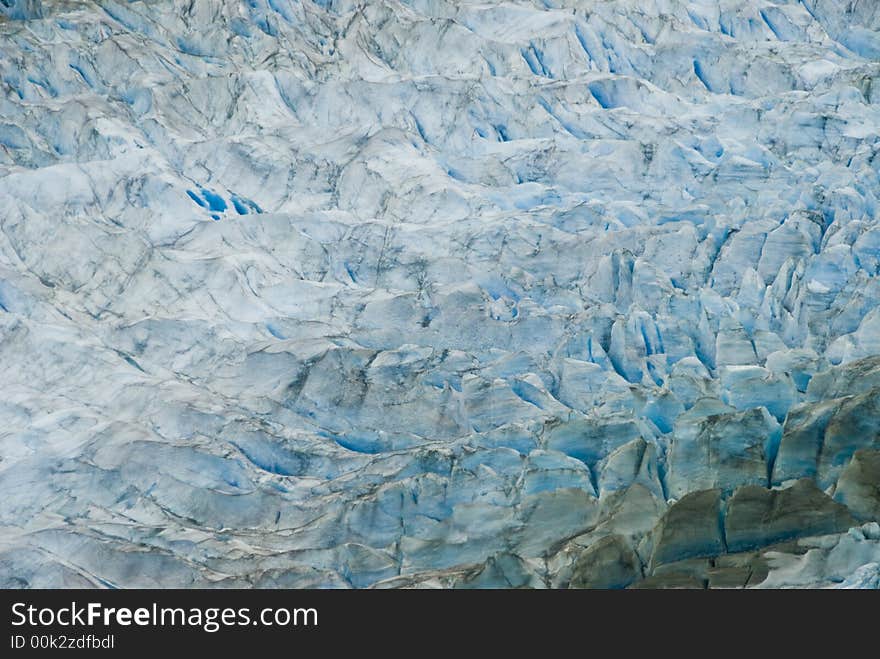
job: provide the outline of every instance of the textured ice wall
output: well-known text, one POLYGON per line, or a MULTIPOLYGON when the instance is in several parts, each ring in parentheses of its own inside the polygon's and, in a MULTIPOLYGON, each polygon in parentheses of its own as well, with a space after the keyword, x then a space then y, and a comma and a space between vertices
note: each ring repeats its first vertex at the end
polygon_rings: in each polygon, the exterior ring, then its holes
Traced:
POLYGON ((0 580, 5 585, 40 586, 493 586, 758 585, 820 585, 869 586, 880 581, 880 508, 880 225, 877 221, 880 118, 880 4, 869 0, 671 0, 504 2, 79 1, 1 0, 0 30, 0 580))

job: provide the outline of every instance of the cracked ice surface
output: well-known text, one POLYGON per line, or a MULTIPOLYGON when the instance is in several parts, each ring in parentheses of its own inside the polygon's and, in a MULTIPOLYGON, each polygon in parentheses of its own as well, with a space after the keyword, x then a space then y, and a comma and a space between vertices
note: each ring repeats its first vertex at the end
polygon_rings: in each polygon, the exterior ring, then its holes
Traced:
POLYGON ((0 580, 21 586, 589 586, 668 585, 877 586, 880 504, 880 226, 877 219, 880 137, 880 6, 869 0, 659 0, 477 3, 434 0, 152 2, 3 0, 0 32, 0 580))

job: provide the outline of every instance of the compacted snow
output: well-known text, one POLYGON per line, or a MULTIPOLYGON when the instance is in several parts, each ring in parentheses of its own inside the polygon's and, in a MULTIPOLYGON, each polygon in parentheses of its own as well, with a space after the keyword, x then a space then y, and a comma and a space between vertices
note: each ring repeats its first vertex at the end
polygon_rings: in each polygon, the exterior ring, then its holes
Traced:
POLYGON ((367 1, 1 0, 0 30, 0 584, 34 587, 172 587, 191 586, 878 587, 880 580, 880 6, 875 0, 367 1))

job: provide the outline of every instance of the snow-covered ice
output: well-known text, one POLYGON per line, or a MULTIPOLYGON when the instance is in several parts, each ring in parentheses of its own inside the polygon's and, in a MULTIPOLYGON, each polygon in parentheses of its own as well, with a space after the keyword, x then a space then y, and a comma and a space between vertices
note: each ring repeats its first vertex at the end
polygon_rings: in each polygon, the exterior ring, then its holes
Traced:
POLYGON ((0 25, 0 585, 32 587, 370 587, 879 586, 880 487, 880 5, 872 0, 372 1, 1 0, 0 25))

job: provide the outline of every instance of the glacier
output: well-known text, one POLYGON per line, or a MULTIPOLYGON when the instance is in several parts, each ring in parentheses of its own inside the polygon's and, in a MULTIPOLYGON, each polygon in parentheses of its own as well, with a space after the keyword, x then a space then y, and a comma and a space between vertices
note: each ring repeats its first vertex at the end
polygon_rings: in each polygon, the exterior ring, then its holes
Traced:
POLYGON ((880 588, 880 5, 872 0, 548 0, 544 1, 350 0, 0 0, 0 585, 5 587, 654 588, 880 588))

